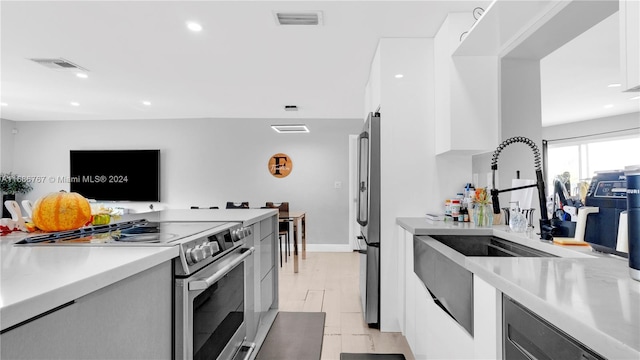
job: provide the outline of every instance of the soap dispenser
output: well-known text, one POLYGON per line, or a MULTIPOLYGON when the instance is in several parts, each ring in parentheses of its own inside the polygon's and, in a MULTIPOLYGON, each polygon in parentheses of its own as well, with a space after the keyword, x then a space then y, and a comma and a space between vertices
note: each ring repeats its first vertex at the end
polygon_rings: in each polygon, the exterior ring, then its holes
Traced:
POLYGON ((512 207, 509 222, 509 226, 512 231, 519 233, 525 232, 528 224, 525 215, 521 211, 519 207, 519 202, 517 201, 511 203, 515 203, 515 207, 512 207))

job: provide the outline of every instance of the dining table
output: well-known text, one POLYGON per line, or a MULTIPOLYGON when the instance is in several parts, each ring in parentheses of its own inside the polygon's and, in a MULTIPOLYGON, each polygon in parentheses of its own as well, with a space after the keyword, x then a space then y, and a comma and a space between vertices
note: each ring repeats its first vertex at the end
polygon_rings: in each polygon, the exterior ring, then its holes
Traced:
POLYGON ((293 258, 294 264, 294 273, 298 273, 299 269, 298 248, 298 228, 300 228, 300 236, 302 248, 301 254, 302 260, 306 259, 306 211, 290 211, 287 213, 281 213, 279 217, 279 221, 284 222, 288 222, 293 224, 293 236, 294 254, 293 258))

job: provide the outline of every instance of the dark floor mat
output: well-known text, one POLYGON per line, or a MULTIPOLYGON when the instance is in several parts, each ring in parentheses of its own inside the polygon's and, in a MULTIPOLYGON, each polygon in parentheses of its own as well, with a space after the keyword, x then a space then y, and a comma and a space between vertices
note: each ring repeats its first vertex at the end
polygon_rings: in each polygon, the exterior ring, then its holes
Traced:
POLYGON ((279 312, 260 349, 255 360, 319 360, 321 355, 322 346, 324 331, 324 326, 326 314, 323 312, 279 312))
POLYGON ((403 354, 383 354, 361 353, 340 353, 340 360, 407 360, 403 354))

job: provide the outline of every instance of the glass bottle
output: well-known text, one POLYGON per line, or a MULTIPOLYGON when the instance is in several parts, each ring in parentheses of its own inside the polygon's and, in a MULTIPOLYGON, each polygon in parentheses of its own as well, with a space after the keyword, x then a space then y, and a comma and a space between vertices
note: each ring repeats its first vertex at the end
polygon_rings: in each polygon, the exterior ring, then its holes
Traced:
POLYGON ((525 232, 527 228, 528 224, 526 217, 522 213, 519 208, 520 207, 515 207, 511 212, 509 222, 509 226, 512 231, 519 233, 525 232))

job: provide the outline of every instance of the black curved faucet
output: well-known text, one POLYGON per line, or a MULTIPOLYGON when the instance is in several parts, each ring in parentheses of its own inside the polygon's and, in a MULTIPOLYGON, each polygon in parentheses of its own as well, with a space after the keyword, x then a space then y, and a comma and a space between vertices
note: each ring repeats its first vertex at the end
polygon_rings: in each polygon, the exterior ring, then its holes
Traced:
POLYGON ((546 204, 545 185, 541 167, 541 161, 540 152, 537 146, 532 140, 525 137, 517 136, 508 139, 501 143, 493 153, 491 166, 492 172, 492 186, 491 193, 493 209, 494 214, 500 214, 499 195, 501 193, 533 187, 537 187, 539 198, 541 213, 540 225, 541 231, 541 240, 553 241, 553 227, 546 211, 546 204), (500 190, 496 189, 496 174, 498 158, 502 150, 508 146, 515 143, 523 143, 531 147, 534 154, 534 161, 536 177, 536 183, 534 184, 500 190))

